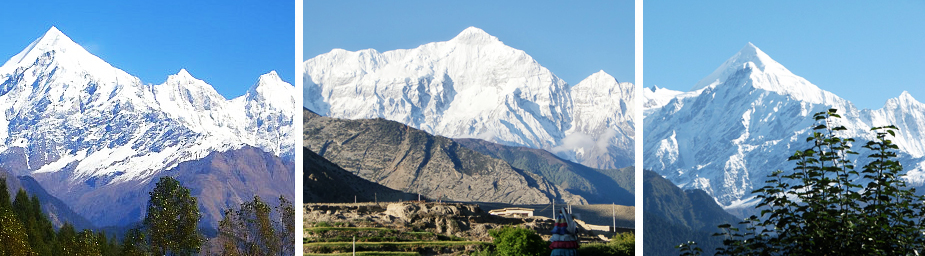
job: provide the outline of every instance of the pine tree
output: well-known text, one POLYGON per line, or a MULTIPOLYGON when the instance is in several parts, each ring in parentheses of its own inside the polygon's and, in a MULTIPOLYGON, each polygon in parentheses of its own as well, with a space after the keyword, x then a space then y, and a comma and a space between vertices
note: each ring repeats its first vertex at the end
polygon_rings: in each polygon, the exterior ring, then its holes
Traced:
POLYGON ((25 229, 13 210, 5 178, 0 178, 0 242, 0 255, 34 255, 34 253, 29 245, 28 236, 25 229))
POLYGON ((122 242, 119 255, 132 256, 140 256, 149 255, 147 245, 145 234, 140 227, 134 227, 127 232, 122 242))
POLYGON ((0 178, 0 208, 2 208, 11 209, 12 205, 11 206, 10 195, 8 189, 7 183, 6 182, 6 178, 0 178))
POLYGON ((34 253, 29 245, 28 238, 25 230, 13 212, 7 207, 0 206, 0 242, 0 255, 8 255, 12 256, 27 255, 34 255, 34 253))
POLYGON ((77 233, 74 228, 70 223, 65 223, 60 227, 56 236, 56 242, 54 250, 54 255, 60 255, 64 256, 75 255, 80 255, 77 249, 76 238, 77 240, 77 233))

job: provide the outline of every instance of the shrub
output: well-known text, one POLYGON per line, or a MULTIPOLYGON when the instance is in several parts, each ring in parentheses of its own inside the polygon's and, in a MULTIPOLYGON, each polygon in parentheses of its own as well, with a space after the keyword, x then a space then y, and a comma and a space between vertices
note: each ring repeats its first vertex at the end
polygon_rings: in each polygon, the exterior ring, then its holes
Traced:
POLYGON ((500 229, 490 230, 489 233, 494 240, 495 251, 497 255, 510 256, 532 256, 549 255, 551 252, 548 247, 548 243, 532 230, 514 226, 505 226, 500 229))

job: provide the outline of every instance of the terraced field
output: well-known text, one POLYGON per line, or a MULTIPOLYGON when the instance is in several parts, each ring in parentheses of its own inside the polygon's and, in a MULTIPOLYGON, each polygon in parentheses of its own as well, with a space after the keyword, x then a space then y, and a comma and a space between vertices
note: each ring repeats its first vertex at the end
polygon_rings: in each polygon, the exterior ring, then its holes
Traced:
POLYGON ((447 236, 425 231, 403 231, 390 228, 348 226, 354 224, 342 222, 336 223, 334 228, 325 222, 315 223, 314 227, 305 228, 304 232, 303 249, 306 255, 351 255, 354 247, 359 255, 423 255, 437 254, 447 252, 470 251, 482 249, 489 244, 488 242, 470 241, 457 237, 447 236))

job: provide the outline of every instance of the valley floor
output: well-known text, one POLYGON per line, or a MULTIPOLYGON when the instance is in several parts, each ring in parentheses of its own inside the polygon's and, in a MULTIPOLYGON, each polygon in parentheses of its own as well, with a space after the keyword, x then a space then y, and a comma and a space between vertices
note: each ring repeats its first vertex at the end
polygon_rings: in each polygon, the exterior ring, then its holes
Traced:
MULTIPOLYGON (((552 215, 552 205, 514 205, 494 203, 440 203, 412 201, 387 203, 355 203, 305 204, 303 217, 304 229, 303 251, 308 255, 348 255, 355 248, 358 255, 463 255, 486 250, 493 240, 487 232, 505 225, 516 225, 533 230, 547 240, 554 221, 544 215, 552 215), (491 216, 487 210, 516 207, 535 209, 538 216, 522 218, 491 216)), ((574 205, 573 211, 587 220, 580 222, 586 231, 581 237, 584 242, 601 242, 614 234, 608 230, 613 222, 611 208, 617 209, 617 231, 632 231, 633 219, 633 207, 605 205, 574 205)))

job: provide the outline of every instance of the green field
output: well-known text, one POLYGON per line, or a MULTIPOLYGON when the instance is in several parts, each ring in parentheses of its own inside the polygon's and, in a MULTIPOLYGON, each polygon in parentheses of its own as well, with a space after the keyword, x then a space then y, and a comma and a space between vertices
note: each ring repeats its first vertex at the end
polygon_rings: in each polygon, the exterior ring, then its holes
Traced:
MULTIPOLYGON (((355 256, 356 255, 361 256, 391 256, 395 255, 404 256, 418 256, 422 254, 415 252, 385 252, 367 251, 364 252, 356 252, 355 256)), ((355 255, 352 253, 340 253, 320 254, 308 253, 304 256, 350 256, 355 255)))

